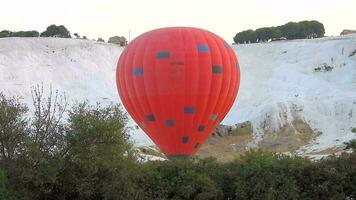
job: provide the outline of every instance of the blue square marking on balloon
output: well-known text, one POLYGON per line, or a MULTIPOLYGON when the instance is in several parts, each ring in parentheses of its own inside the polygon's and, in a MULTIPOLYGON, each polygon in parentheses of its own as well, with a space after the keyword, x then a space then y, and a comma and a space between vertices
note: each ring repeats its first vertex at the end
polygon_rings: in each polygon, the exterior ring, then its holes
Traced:
POLYGON ((212 73, 214 73, 221 74, 223 72, 223 68, 220 66, 212 66, 212 73))
POLYGON ((144 72, 144 71, 143 67, 135 67, 134 66, 133 71, 134 76, 142 76, 144 72))
POLYGON ((170 127, 174 126, 174 120, 170 119, 166 119, 168 120, 165 120, 165 125, 170 127))
POLYGON ((198 45, 197 48, 198 52, 209 52, 210 51, 209 46, 205 45, 198 45))
POLYGON ((166 51, 160 51, 162 52, 158 52, 156 55, 156 58, 159 59, 163 59, 170 58, 170 52, 166 51))
POLYGON ((200 125, 198 128, 199 133, 200 132, 203 132, 205 130, 205 126, 204 125, 200 125))
POLYGON ((213 114, 210 116, 210 120, 214 121, 217 117, 217 114, 213 114))
POLYGON ((187 114, 194 114, 195 112, 195 108, 193 107, 184 107, 184 113, 187 114))
POLYGON ((188 143, 189 139, 189 137, 187 136, 183 136, 182 139, 182 143, 188 143))
POLYGON ((149 121, 155 121, 155 116, 151 114, 150 115, 146 115, 146 119, 149 121))

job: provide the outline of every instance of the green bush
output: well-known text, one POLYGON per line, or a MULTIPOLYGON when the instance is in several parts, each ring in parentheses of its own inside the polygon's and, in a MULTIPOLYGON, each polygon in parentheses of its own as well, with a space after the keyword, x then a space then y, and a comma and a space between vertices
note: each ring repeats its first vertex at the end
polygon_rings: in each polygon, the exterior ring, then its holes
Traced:
POLYGON ((11 35, 11 31, 6 30, 2 30, 0 33, 0 38, 10 37, 11 35))
POLYGON ((302 21, 297 23, 295 22, 290 22, 278 27, 265 27, 254 30, 256 31, 251 30, 247 30, 237 33, 233 39, 235 43, 242 43, 249 42, 253 43, 257 42, 266 41, 270 39, 277 39, 283 37, 290 40, 295 39, 304 39, 309 38, 324 37, 325 31, 323 24, 317 21, 313 20, 314 21, 302 21))
POLYGON ((260 151, 251 151, 242 157, 240 166, 236 169, 238 170, 236 178, 234 182, 235 199, 299 199, 299 190, 293 177, 288 176, 288 171, 284 168, 279 165, 278 161, 273 154, 268 153, 260 151))
POLYGON ((235 37, 233 38, 235 43, 255 43, 257 41, 257 37, 255 32, 252 30, 247 30, 245 31, 244 31, 237 33, 235 37))
POLYGON ((356 198, 355 188, 356 189, 355 181, 356 181, 355 171, 356 172, 356 158, 355 154, 344 154, 339 157, 330 157, 314 163, 312 165, 306 166, 302 168, 301 174, 295 176, 299 187, 301 192, 302 199, 339 199, 356 198))
POLYGON ((61 25, 58 26, 53 24, 47 27, 46 31, 43 32, 39 35, 42 37, 52 37, 67 38, 71 38, 70 32, 69 32, 65 26, 61 25))
POLYGON ((9 37, 39 37, 39 32, 35 31, 23 31, 13 32, 6 30, 4 30, 0 32, 0 38, 9 37))
POLYGON ((121 199, 131 199, 134 192, 134 188, 131 177, 135 174, 129 172, 135 168, 135 159, 128 136, 125 131, 126 118, 119 106, 110 105, 106 107, 98 106, 90 106, 84 103, 76 106, 70 111, 68 122, 69 124, 65 138, 67 144, 66 155, 63 161, 63 166, 59 175, 57 185, 62 191, 55 194, 64 199, 116 199, 119 195, 121 199))
POLYGON ((18 32, 12 32, 10 36, 11 37, 39 37, 39 32, 35 31, 20 31, 18 32))
MULTIPOLYGON (((300 199, 304 200, 319 199, 356 199, 356 153, 344 153, 338 157, 333 156, 317 161, 312 161, 302 157, 281 155, 257 150, 249 151, 233 162, 221 163, 212 158, 201 159, 194 157, 172 161, 138 162, 136 156, 136 152, 131 143, 126 128, 127 119, 120 106, 116 105, 100 105, 92 106, 85 103, 78 104, 67 110, 66 102, 60 100, 58 93, 48 98, 44 97, 42 88, 36 87, 33 91, 34 110, 33 114, 27 113, 27 107, 16 98, 7 98, 0 93, 0 198, 25 200, 36 199, 84 199, 137 199, 141 200, 162 199, 283 199, 300 199)), ((355 148, 356 140, 352 140, 346 144, 348 148, 355 148)))
POLYGON ((120 46, 126 46, 128 42, 125 37, 121 36, 112 36, 114 37, 110 37, 108 41, 108 43, 116 44, 120 46))
POLYGON ((222 199, 222 192, 215 182, 207 176, 196 170, 194 161, 190 160, 177 160, 179 161, 157 162, 147 163, 141 180, 139 184, 142 191, 141 195, 142 199, 178 199, 185 200, 194 199, 198 200, 209 199, 222 199))

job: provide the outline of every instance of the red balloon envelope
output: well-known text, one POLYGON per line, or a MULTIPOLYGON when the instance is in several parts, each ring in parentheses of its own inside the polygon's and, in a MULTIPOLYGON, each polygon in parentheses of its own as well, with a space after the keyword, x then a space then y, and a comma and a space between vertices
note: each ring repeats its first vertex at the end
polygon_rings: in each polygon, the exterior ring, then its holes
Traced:
POLYGON ((117 67, 117 85, 122 102, 131 116, 165 154, 171 156, 189 155, 194 154, 209 136, 217 124, 221 122, 231 107, 237 95, 240 79, 240 72, 238 62, 234 51, 225 41, 218 36, 208 31, 196 28, 180 27, 172 27, 153 30, 145 33, 138 37, 129 44, 121 55, 117 67))

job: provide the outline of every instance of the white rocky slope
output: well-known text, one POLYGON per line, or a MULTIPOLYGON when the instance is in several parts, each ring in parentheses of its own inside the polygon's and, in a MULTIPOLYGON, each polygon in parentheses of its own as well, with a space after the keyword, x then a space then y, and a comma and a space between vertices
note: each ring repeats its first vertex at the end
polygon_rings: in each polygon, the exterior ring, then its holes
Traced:
MULTIPOLYGON (((7 95, 22 97, 25 103, 32 105, 31 87, 43 84, 45 92, 50 90, 50 87, 66 95, 70 103, 81 102, 86 100, 93 105, 97 102, 106 103, 121 103, 117 92, 115 79, 116 73, 116 65, 123 48, 111 44, 94 42, 89 40, 50 38, 0 38, 0 91, 7 95)), ((132 135, 137 145, 141 145, 152 144, 149 138, 140 130, 132 130, 132 135)), ((130 119, 129 126, 134 127, 135 123, 130 119)))
MULTIPOLYGON (((240 122, 251 121, 256 135, 256 143, 265 130, 272 132, 277 130, 284 124, 290 123, 295 119, 302 119, 314 129, 323 133, 314 142, 302 149, 307 151, 320 150, 341 145, 345 141, 356 138, 356 134, 351 132, 351 127, 356 127, 356 55, 348 57, 356 48, 356 35, 318 39, 243 45, 234 46, 239 58, 241 70, 241 85, 238 97, 233 107, 222 124, 232 125, 240 122)), ((23 97, 25 103, 31 103, 31 86, 43 83, 44 87, 48 89, 50 85, 61 92, 65 92, 71 102, 87 100, 91 103, 100 102, 120 102, 115 85, 115 67, 122 48, 110 44, 93 42, 88 40, 45 38, 2 38, 0 42, 0 91, 8 95, 14 95, 23 97)), ((140 129, 132 128, 132 135, 137 145, 148 145, 153 144, 140 129)), ((130 125, 134 127, 135 123, 131 120, 130 125)))
POLYGON ((308 123, 312 128, 323 133, 315 141, 303 149, 309 151, 317 151, 340 145, 344 142, 356 137, 356 134, 351 132, 351 127, 356 127, 356 55, 350 56, 356 49, 356 35, 308 40, 300 40, 260 44, 240 45, 234 47, 239 57, 242 74, 240 94, 231 111, 225 119, 224 123, 231 124, 248 120, 252 122, 257 138, 263 132, 263 128, 270 130, 276 130, 283 125, 297 119, 301 119, 308 123))

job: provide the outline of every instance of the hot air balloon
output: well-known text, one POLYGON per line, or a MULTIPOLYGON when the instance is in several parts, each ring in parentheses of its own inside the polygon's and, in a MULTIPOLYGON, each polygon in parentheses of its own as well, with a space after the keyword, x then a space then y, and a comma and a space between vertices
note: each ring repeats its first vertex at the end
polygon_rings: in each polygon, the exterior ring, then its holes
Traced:
POLYGON ((240 81, 240 68, 234 50, 222 39, 213 33, 199 28, 181 27, 170 27, 153 30, 140 35, 129 44, 122 53, 117 64, 116 79, 119 94, 123 104, 130 115, 159 148, 169 157, 189 156, 195 153, 223 119, 232 106, 237 95, 240 81))

